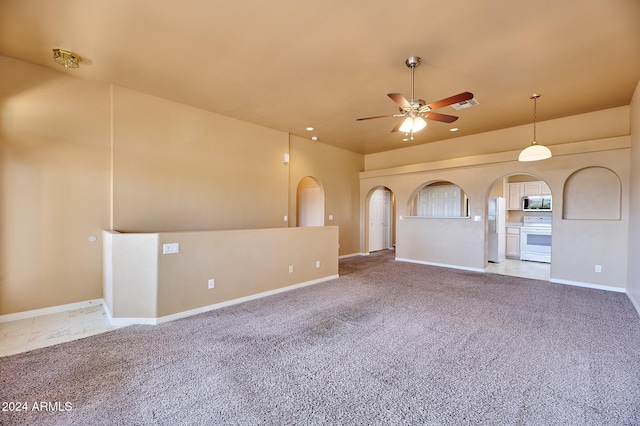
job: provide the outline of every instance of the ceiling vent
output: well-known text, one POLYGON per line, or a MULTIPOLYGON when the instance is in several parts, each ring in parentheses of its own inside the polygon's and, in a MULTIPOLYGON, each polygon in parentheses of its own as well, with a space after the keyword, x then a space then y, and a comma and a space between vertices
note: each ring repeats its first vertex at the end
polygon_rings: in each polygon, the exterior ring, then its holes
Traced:
POLYGON ((479 102, 474 98, 468 100, 457 103, 451 105, 455 110, 459 110, 468 108, 479 104, 479 102))

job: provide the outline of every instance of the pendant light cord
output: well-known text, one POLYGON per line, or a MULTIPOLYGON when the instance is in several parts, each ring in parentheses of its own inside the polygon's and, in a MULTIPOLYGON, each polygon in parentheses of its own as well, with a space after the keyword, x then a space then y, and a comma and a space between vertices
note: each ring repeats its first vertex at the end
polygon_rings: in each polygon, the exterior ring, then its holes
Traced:
POLYGON ((537 117, 537 98, 541 96, 540 95, 535 93, 530 98, 534 100, 534 107, 533 128, 533 142, 532 142, 535 146, 537 143, 536 127, 537 117))
POLYGON ((537 140, 536 133, 536 127, 537 113, 536 115, 537 110, 536 105, 537 107, 537 97, 538 96, 534 97, 534 119, 533 124, 534 124, 533 128, 534 142, 538 141, 537 140))

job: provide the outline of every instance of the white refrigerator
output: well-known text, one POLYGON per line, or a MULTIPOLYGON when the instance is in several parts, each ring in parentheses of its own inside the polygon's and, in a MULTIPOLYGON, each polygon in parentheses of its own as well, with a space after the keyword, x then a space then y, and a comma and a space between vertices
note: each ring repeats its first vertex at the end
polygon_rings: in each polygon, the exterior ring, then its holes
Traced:
POLYGON ((499 263, 505 260, 505 253, 506 239, 505 234, 506 230, 505 225, 505 218, 506 212, 505 203, 505 199, 501 197, 493 197, 488 199, 488 213, 487 217, 488 221, 488 262, 499 263))

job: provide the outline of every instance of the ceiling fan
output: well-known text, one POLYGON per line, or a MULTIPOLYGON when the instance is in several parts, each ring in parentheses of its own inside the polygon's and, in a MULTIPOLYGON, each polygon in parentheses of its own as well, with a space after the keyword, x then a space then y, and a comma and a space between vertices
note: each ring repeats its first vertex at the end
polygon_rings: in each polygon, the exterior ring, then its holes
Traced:
POLYGON ((433 112, 433 110, 456 104, 463 103, 472 99, 474 95, 469 92, 465 92, 428 104, 422 99, 415 98, 414 93, 414 69, 420 64, 421 58, 416 56, 411 56, 404 62, 411 70, 411 99, 406 99, 401 93, 389 93, 388 95, 399 107, 400 113, 394 114, 362 118, 358 118, 357 121, 381 118, 396 117, 403 117, 398 123, 390 132, 404 131, 413 141, 413 133, 422 130, 427 124, 425 119, 447 123, 451 123, 457 120, 457 116, 433 112))

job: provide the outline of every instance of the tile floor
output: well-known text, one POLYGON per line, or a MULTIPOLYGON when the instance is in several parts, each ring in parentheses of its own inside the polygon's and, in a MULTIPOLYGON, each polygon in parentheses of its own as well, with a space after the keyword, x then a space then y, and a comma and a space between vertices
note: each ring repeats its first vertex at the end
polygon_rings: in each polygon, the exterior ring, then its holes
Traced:
MULTIPOLYGON (((118 328, 109 324, 102 305, 98 305, 74 310, 4 323, 0 323, 0 357, 14 354, 86 337, 118 328)), ((488 263, 486 272, 537 279, 550 280, 550 264, 507 259, 499 264, 488 263)))
POLYGON ((487 272, 505 275, 544 280, 548 281, 550 278, 550 264, 530 261, 523 261, 512 259, 506 259, 502 262, 498 263, 488 263, 486 268, 487 272))
POLYGON ((10 355, 56 344, 78 339, 118 328, 110 325, 102 305, 98 305, 59 313, 44 315, 32 318, 0 323, 0 356, 10 355))

